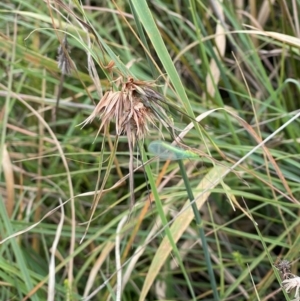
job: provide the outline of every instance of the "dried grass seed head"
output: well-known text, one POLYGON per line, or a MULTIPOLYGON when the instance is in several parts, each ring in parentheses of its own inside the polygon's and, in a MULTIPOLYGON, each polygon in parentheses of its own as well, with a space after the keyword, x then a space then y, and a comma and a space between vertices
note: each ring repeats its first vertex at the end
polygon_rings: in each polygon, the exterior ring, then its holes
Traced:
MULTIPOLYGON (((107 91, 96 106, 93 112, 82 124, 84 126, 93 121, 95 117, 99 117, 101 120, 99 131, 113 120, 116 122, 116 134, 119 135, 126 134, 133 144, 135 144, 135 139, 142 139, 150 132, 149 125, 156 126, 155 124, 159 119, 156 113, 154 114, 153 110, 147 102, 151 101, 147 96, 150 90, 153 91, 153 96, 156 92, 149 87, 154 84, 143 81, 136 81, 130 77, 127 81, 123 82, 119 78, 115 81, 121 85, 121 89, 118 91, 107 91)), ((158 107, 156 109, 162 112, 162 116, 166 115, 162 108, 158 107)))

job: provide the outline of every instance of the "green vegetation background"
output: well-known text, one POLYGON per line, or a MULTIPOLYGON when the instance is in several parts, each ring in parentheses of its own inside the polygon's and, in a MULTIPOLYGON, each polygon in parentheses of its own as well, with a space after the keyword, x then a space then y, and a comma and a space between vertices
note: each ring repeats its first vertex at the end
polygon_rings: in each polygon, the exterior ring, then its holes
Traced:
MULTIPOLYGON (((0 215, 0 300, 90 300, 130 300, 261 300, 289 298, 281 289, 282 276, 274 265, 281 257, 293 262, 290 272, 296 276, 299 254, 299 195, 300 169, 299 81, 300 75, 299 50, 300 44, 299 1, 149 1, 143 0, 121 1, 61 1, 5 0, 0 3, 0 215), (199 160, 162 162, 157 159, 145 163, 145 151, 134 148, 134 186, 135 206, 130 206, 130 196, 134 194, 129 188, 130 157, 126 135, 121 135, 116 149, 115 123, 113 119, 108 132, 98 131, 101 120, 97 119, 82 128, 78 125, 91 115, 103 92, 113 89, 118 75, 126 81, 131 75, 135 80, 156 83, 155 90, 164 95, 166 104, 162 105, 173 122, 176 135, 185 134, 181 143, 200 152, 199 160), (66 34, 70 48, 70 57, 76 66, 70 75, 62 75, 57 63, 57 50, 66 34), (201 215, 201 225, 197 225, 188 200, 191 191, 201 215), (102 184, 104 189, 92 215, 92 205, 102 184), (198 232, 199 227, 205 232, 205 240, 198 232), (214 278, 208 273, 211 266, 214 278), (59 110, 55 105, 59 97, 59 110)), ((150 141, 161 140, 173 141, 163 123, 159 121, 139 144, 146 150, 150 141)))

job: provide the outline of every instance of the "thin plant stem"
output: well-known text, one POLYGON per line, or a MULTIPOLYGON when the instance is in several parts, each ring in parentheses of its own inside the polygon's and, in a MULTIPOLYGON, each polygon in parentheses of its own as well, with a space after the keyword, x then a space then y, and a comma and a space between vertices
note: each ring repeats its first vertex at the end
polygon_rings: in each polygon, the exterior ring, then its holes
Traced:
MULTIPOLYGON (((158 191, 157 190, 155 181, 153 177, 151 168, 149 164, 145 164, 147 165, 144 165, 147 176, 155 202, 157 211, 161 219, 163 225, 165 229, 165 233, 168 238, 171 245, 176 258, 177 258, 178 262, 188 286, 190 292, 192 296, 193 300, 196 300, 196 297, 188 275, 183 264, 182 259, 180 256, 180 254, 175 242, 174 241, 165 215, 163 210, 163 206, 159 197, 158 191)), ((146 162, 147 158, 143 145, 141 141, 138 141, 141 152, 141 154, 143 162, 146 162)))
POLYGON ((194 214, 199 234, 201 240, 204 253, 205 261, 207 266, 211 284, 214 297, 214 300, 216 301, 220 300, 218 294, 217 287, 211 260, 208 249, 208 246, 205 235, 202 225, 202 220, 196 204, 194 201, 194 197, 185 168, 182 160, 179 160, 178 163, 180 170, 187 192, 194 214))
MULTIPOLYGON (((205 234, 203 229, 201 226, 201 218, 198 210, 196 205, 194 201, 194 197, 191 189, 187 175, 184 168, 183 162, 180 159, 179 164, 181 172, 188 194, 194 213, 196 222, 199 229, 200 238, 202 242, 202 245, 204 250, 204 254, 209 274, 212 287, 213 294, 214 296, 214 300, 218 301, 219 299, 216 283, 208 250, 208 246, 206 240, 205 234)), ((137 17, 135 9, 130 0, 131 9, 134 15, 137 26, 140 36, 145 44, 144 44, 149 52, 149 47, 146 41, 143 30, 139 21, 139 18, 137 17)), ((152 191, 155 197, 156 190, 153 191, 153 187, 155 187, 155 183, 151 183, 151 180, 148 176, 153 177, 149 169, 149 166, 145 166, 149 181, 152 187, 152 191)), ((149 66, 151 67, 152 75, 155 76, 155 69, 151 61, 147 55, 147 57, 149 66)), ((161 114, 154 109, 154 113, 159 115, 161 114)), ((159 199, 157 194, 155 200, 159 199)), ((173 136, 171 131, 170 131, 171 138, 173 136)))

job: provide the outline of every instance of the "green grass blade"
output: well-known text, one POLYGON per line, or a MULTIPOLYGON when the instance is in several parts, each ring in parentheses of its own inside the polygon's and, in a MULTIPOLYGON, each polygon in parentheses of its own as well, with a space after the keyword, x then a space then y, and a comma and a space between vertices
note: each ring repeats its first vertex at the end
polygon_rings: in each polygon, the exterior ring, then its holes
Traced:
MULTIPOLYGON (((155 183, 151 169, 149 165, 145 165, 146 174, 148 178, 152 193, 154 197, 157 210, 162 222, 167 237, 172 249, 181 269, 187 284, 194 301, 196 297, 190 280, 182 261, 180 254, 168 225, 165 213, 164 214, 163 206, 160 199, 155 183)), ((150 281, 146 279, 139 299, 140 301, 145 300, 148 291, 150 287, 149 286, 150 281)), ((140 147, 142 154, 141 153, 143 162, 146 162, 146 155, 143 147, 140 142, 140 147)), ((149 272, 146 277, 154 277, 149 272)))
MULTIPOLYGON (((28 293, 34 288, 34 284, 32 279, 31 279, 29 271, 29 267, 26 265, 26 261, 21 248, 19 244, 17 243, 16 238, 12 238, 9 242, 12 248, 13 254, 16 260, 19 270, 19 275, 18 279, 14 279, 14 282, 10 285, 15 286, 21 280, 24 285, 19 286, 27 289, 22 291, 24 297, 28 293)), ((14 234, 13 227, 9 218, 5 207, 3 199, 0 194, 0 211, 1 225, 2 223, 1 230, 1 236, 4 237, 14 234)), ((34 301, 40 301, 36 293, 30 299, 34 301)))
POLYGON ((153 45, 159 58, 172 82, 173 86, 182 102, 187 112, 190 116, 194 118, 194 113, 186 94, 186 93, 179 76, 173 63, 171 59, 168 51, 163 41, 160 33, 156 25, 148 6, 147 1, 143 0, 132 0, 132 4, 133 4, 138 15, 145 29, 145 30, 153 45))

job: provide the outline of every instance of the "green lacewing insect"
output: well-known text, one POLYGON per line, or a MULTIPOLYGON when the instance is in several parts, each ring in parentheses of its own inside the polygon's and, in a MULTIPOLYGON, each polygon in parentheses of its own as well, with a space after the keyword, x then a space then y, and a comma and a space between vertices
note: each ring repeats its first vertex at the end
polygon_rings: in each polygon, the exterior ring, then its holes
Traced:
POLYGON ((162 141, 154 141, 149 144, 148 148, 149 152, 153 153, 161 159, 164 160, 178 160, 190 158, 199 158, 199 155, 191 151, 187 150, 181 148, 162 141))

